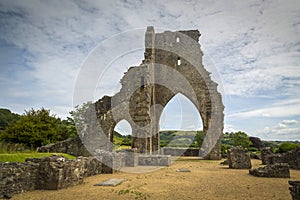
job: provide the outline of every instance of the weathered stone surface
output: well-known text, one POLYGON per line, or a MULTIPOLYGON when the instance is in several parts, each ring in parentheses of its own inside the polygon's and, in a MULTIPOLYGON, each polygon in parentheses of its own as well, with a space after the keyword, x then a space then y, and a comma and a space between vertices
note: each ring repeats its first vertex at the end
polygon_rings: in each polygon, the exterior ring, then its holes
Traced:
POLYGON ((124 180, 125 179, 111 178, 113 179, 109 179, 102 182, 94 185, 95 186, 112 186, 114 187, 121 184, 124 180))
POLYGON ((267 158, 269 155, 273 155, 273 152, 272 152, 270 147, 265 147, 260 149, 261 153, 261 158, 263 166, 264 165, 268 164, 268 162, 267 158))
POLYGON ((140 155, 139 158, 139 165, 144 166, 169 166, 171 163, 171 156, 167 155, 140 155))
POLYGON ((125 154, 123 153, 110 152, 108 151, 98 150, 96 154, 95 152, 95 156, 102 164, 102 173, 106 174, 110 174, 120 170, 121 168, 125 166, 125 154))
POLYGON ((125 149, 123 150, 117 151, 123 153, 125 161, 125 166, 129 167, 133 167, 138 166, 138 162, 139 154, 138 154, 136 149, 125 149))
POLYGON ((30 191, 35 189, 37 177, 38 175, 39 165, 35 163, 0 163, 0 198, 2 198, 6 197, 6 198, 10 197, 14 194, 20 193, 24 191, 30 191))
POLYGON ((234 147, 228 150, 227 154, 229 166, 229 168, 236 169, 250 169, 251 167, 251 162, 249 154, 245 148, 239 146, 238 147, 234 147))
POLYGON ((278 164, 270 165, 266 165, 266 166, 255 169, 250 169, 248 173, 254 176, 261 177, 266 177, 283 178, 290 178, 290 173, 288 164, 284 163, 280 163, 278 164))
POLYGON ((190 169, 184 168, 180 168, 175 171, 177 172, 191 172, 190 169))
MULTIPOLYGON (((171 99, 178 93, 184 94, 195 105, 202 117, 203 131, 209 137, 205 137, 203 156, 208 159, 221 159, 220 142, 220 138, 222 135, 224 114, 223 113, 224 108, 220 94, 217 90, 217 84, 213 82, 209 74, 202 64, 202 58, 203 54, 200 48, 199 41, 200 34, 198 30, 180 31, 173 32, 167 31, 160 33, 155 33, 153 27, 148 27, 145 36, 145 48, 144 59, 140 66, 134 66, 130 67, 121 80, 122 88, 118 93, 111 97, 105 96, 97 101, 94 105, 95 113, 97 117, 99 126, 104 135, 112 142, 114 128, 118 122, 124 119, 131 125, 132 131, 132 147, 137 149, 139 153, 159 154, 160 145, 159 142, 159 121, 164 108, 171 99)), ((83 140, 87 143, 101 146, 98 142, 94 143, 98 132, 88 131, 84 136, 83 140)), ((109 150, 112 148, 108 146, 101 150, 109 150)))
POLYGON ((79 137, 74 137, 76 138, 70 138, 66 140, 52 144, 46 145, 38 148, 37 151, 40 152, 47 152, 64 153, 69 154, 75 156, 91 156, 91 155, 87 150, 79 137))
POLYGON ((289 188, 291 196, 292 196, 292 200, 299 200, 300 198, 300 181, 288 181, 288 182, 291 187, 289 188))
POLYGON ((292 169, 300 170, 300 147, 298 147, 294 149, 285 153, 281 154, 273 154, 266 156, 266 163, 269 164, 284 163, 288 163, 289 167, 292 169))
POLYGON ((63 157, 57 156, 50 156, 52 157, 38 158, 27 158, 25 163, 0 163, 0 198, 7 196, 11 196, 15 194, 36 189, 47 189, 54 190, 64 188, 82 183, 84 177, 95 175, 103 172, 102 163, 94 157, 79 157, 74 160, 69 160, 63 157))

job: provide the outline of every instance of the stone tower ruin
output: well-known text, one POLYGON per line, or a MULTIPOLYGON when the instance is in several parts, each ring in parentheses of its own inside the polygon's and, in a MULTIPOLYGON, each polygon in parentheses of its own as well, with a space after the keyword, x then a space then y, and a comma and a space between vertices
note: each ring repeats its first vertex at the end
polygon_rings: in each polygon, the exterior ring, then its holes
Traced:
POLYGON ((194 104, 201 116, 205 138, 200 154, 208 159, 220 159, 220 139, 223 129, 223 112, 224 108, 220 94, 217 90, 217 84, 211 80, 209 72, 207 72, 202 63, 202 58, 203 54, 200 48, 199 40, 200 34, 198 30, 178 31, 174 32, 168 31, 161 33, 155 33, 154 28, 150 26, 146 29, 145 40, 145 46, 144 59, 140 65, 130 67, 121 80, 122 88, 118 93, 111 97, 105 96, 94 103, 98 123, 107 139, 107 141, 104 145, 106 150, 112 150, 113 133, 114 129, 118 122, 124 119, 131 125, 132 131, 132 148, 136 148, 139 153, 152 154, 160 154, 159 125, 159 121, 163 110, 166 105, 176 94, 180 93, 184 95, 194 104))

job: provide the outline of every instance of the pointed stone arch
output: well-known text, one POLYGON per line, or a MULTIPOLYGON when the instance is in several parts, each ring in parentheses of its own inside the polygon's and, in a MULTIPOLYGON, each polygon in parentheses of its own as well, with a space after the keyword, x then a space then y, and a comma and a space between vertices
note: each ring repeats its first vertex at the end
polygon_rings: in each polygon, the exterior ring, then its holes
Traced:
MULTIPOLYGON (((168 31, 161 33, 155 33, 153 27, 148 27, 145 36, 145 57, 140 66, 131 66, 121 79, 122 88, 118 93, 111 97, 105 96, 94 103, 98 121, 104 135, 112 140, 113 129, 119 120, 126 119, 132 128, 132 147, 137 148, 139 153, 159 154, 160 145, 159 142, 159 119, 163 109, 166 105, 177 93, 181 93, 187 97, 195 106, 199 112, 201 117, 205 136, 204 145, 204 150, 198 154, 210 159, 220 159, 220 141, 223 129, 223 112, 224 108, 220 94, 217 89, 217 84, 213 82, 209 74, 202 64, 202 58, 203 54, 200 48, 199 40, 200 34, 198 30, 180 31, 172 32, 168 31), (180 37, 180 42, 176 42, 176 37, 180 37), (178 65, 178 58, 180 58, 180 65, 178 65)), ((112 150, 109 146, 107 150, 112 150)))

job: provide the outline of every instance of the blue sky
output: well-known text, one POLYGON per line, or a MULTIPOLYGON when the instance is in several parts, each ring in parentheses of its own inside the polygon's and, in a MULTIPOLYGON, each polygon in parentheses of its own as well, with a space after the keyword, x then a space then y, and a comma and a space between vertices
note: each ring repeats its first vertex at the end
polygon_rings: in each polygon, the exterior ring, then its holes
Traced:
MULTIPOLYGON (((120 87, 119 80, 129 67, 140 63, 143 57, 144 32, 147 26, 152 25, 157 32, 164 30, 181 30, 198 29, 201 33, 200 43, 204 52, 204 64, 208 71, 212 72, 212 77, 219 85, 219 90, 222 94, 225 107, 225 131, 244 131, 251 135, 270 140, 300 140, 300 2, 296 0, 280 1, 257 0, 251 1, 140 1, 98 1, 76 0, 70 1, 0 0, 0 88, 1 92, 0 107, 8 108, 17 113, 23 113, 25 109, 46 107, 62 118, 66 117, 73 106, 74 85, 90 55, 104 46, 106 51, 102 55, 120 55, 120 45, 133 45, 131 40, 124 40, 117 37, 134 33, 136 46, 112 60, 109 66, 96 65, 106 76, 98 75, 97 88, 91 88, 95 94, 87 99, 95 100, 106 94, 114 94, 120 87)), ((166 107, 161 127, 165 129, 177 129, 180 121, 181 129, 189 129, 199 126, 199 115, 188 100, 179 95, 166 107)))

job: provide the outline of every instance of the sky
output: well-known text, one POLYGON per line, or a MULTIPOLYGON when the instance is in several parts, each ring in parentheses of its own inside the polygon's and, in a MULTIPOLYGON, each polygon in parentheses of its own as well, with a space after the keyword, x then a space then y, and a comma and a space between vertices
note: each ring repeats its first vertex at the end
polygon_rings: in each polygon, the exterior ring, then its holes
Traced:
MULTIPOLYGON (((168 0, 164 1, 102 0, 54 0, 50 1, 38 0, 0 0, 0 89, 1 93, 0 106, 20 114, 31 108, 46 108, 61 118, 66 118, 77 103, 86 100, 96 100, 105 95, 114 95, 120 88, 119 81, 126 70, 131 66, 139 65, 143 58, 144 33, 147 26, 154 26, 156 32, 197 29, 201 32, 200 43, 204 54, 203 63, 207 70, 212 73, 212 79, 219 84, 218 89, 222 96, 225 107, 224 132, 245 131, 248 135, 260 137, 265 140, 300 140, 300 1, 296 0, 281 1, 277 0, 221 1, 188 0, 182 1, 168 0), (88 93, 75 91, 77 83, 85 83, 88 93), (85 76, 87 63, 94 63, 94 69, 85 76), (83 98, 74 101, 74 93, 83 98), (92 79, 87 76, 92 73, 92 79)), ((161 123, 161 129, 184 129, 201 128, 201 118, 190 101, 182 95, 177 95, 165 108, 161 123)))

